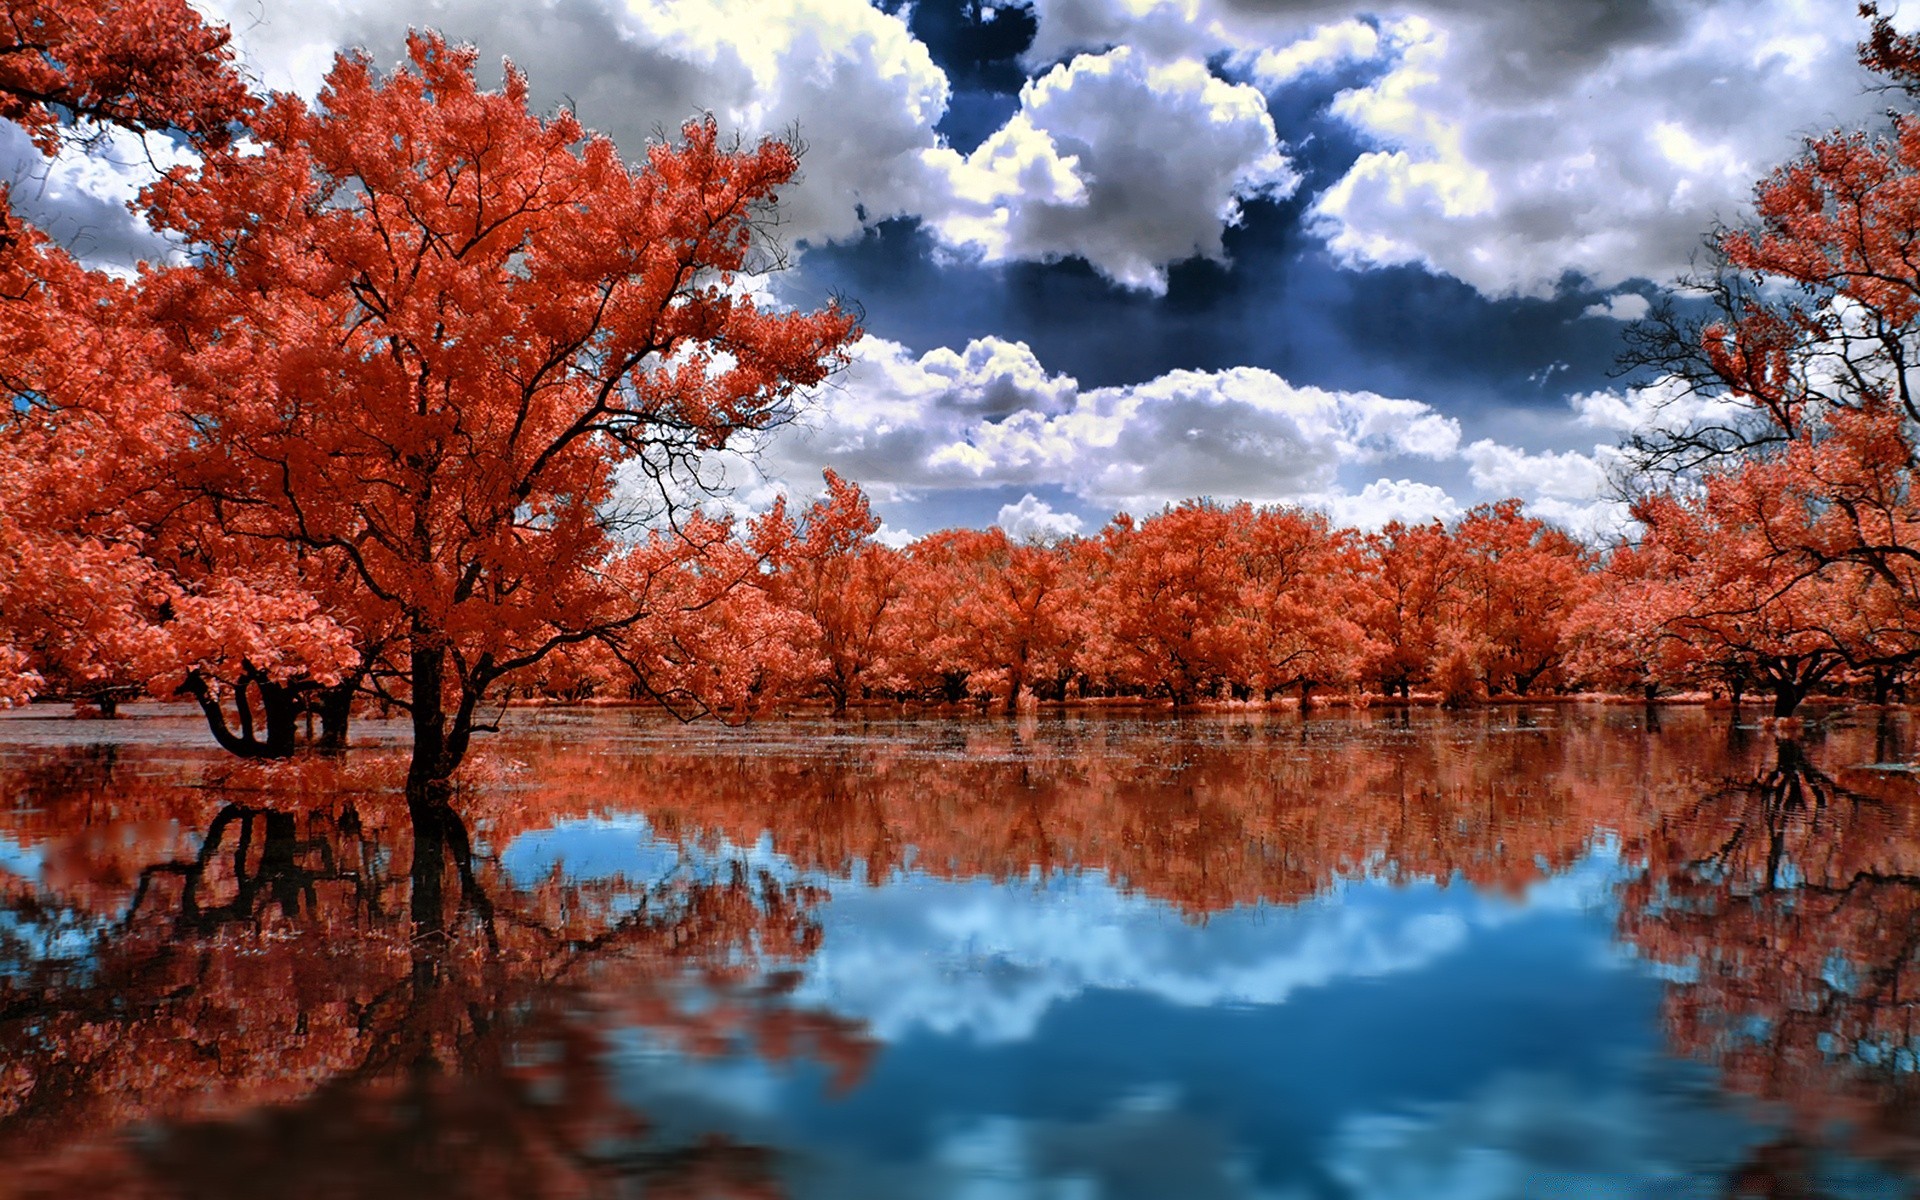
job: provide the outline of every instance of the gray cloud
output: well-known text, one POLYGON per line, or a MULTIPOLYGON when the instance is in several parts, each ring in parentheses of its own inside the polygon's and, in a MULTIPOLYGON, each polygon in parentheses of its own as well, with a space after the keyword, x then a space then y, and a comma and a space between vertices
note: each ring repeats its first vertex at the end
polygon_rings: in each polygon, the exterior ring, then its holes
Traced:
MULTIPOLYGON (((1312 206, 1313 225, 1340 259, 1356 268, 1412 264, 1462 279, 1490 296, 1552 294, 1569 273, 1606 288, 1636 277, 1664 281, 1684 270, 1703 233, 1718 219, 1737 218, 1758 175, 1795 152, 1800 136, 1869 119, 1879 108, 1853 58, 1860 25, 1790 0, 1699 0, 1695 3, 1406 0, 1370 8, 1327 0, 1172 0, 1137 6, 1129 0, 1041 0, 1036 58, 1134 40, 1180 55, 1224 54, 1260 77, 1262 62, 1313 61, 1315 43, 1362 12, 1381 25, 1378 79, 1341 95, 1333 108, 1372 147, 1312 206), (1174 21, 1189 32, 1185 44, 1170 44, 1161 31, 1174 21)), ((1351 39, 1322 53, 1352 58, 1366 47, 1351 39)))
POLYGON ((1258 90, 1217 79, 1197 60, 1158 63, 1126 46, 1101 55, 1081 56, 1023 87, 1019 112, 964 160, 950 152, 943 158, 951 179, 951 200, 927 214, 930 225, 949 244, 973 247, 988 261, 1080 257, 1120 284, 1157 291, 1166 288, 1165 266, 1191 257, 1224 258, 1222 230, 1238 222, 1242 200, 1291 194, 1299 179, 1280 152, 1273 123, 1258 90))

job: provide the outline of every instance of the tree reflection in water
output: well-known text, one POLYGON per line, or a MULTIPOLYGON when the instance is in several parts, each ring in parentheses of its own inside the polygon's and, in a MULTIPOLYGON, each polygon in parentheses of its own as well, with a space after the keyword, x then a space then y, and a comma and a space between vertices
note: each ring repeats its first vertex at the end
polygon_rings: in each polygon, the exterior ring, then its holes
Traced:
POLYGON ((798 875, 861 889, 911 877, 1012 883, 1089 871, 1193 924, 1241 906, 1336 903, 1346 881, 1456 886, 1521 898, 1595 856, 1618 856, 1620 935, 1667 974, 1665 1024, 1674 1049, 1716 1063, 1730 1088, 1781 1107, 1780 1132, 1719 1183, 1731 1195, 1813 1195, 1838 1124, 1865 1155, 1920 1173, 1915 1018, 1920 981, 1920 814, 1910 777, 1815 765, 1896 757, 1899 739, 1855 729, 1825 748, 1770 741, 1711 716, 1679 714, 1652 733, 1635 709, 1576 719, 1376 714, 1324 721, 942 722, 666 732, 615 718, 526 720, 461 808, 418 829, 366 779, 328 763, 218 776, 155 753, 38 750, 0 757, 0 1143, 12 1195, 776 1195, 792 1170, 785 1153, 726 1136, 666 1135, 619 1098, 623 1030, 689 1053, 817 1059, 847 1084, 861 1077, 874 1043, 852 1018, 802 1007, 791 995, 823 937, 822 892, 749 865, 778 856, 798 875), (667 865, 642 878, 570 874, 560 850, 575 819, 642 812, 646 821, 585 826, 661 837, 667 865))
POLYGON ((728 861, 674 871, 667 879, 544 880, 518 888, 472 846, 465 823, 450 811, 428 829, 380 824, 351 803, 290 805, 286 796, 219 799, 197 839, 185 818, 209 801, 173 782, 104 771, 86 787, 87 764, 68 758, 36 789, 65 788, 54 812, 21 808, 36 786, 14 788, 14 816, 69 831, 45 844, 38 880, 16 879, 4 897, 0 1029, 0 1143, 10 1196, 555 1196, 626 1194, 643 1184, 647 1196, 767 1196, 779 1194, 770 1154, 720 1137, 674 1146, 647 1137, 647 1120, 615 1097, 608 1066, 615 1030, 637 1026, 695 1053, 749 1044, 761 1056, 815 1055, 849 1079, 861 1070, 868 1047, 850 1023, 797 1009, 785 998, 794 976, 780 970, 818 944, 813 891, 728 861))
POLYGON ((1801 743, 1780 739, 1771 765, 1665 814, 1647 836, 1648 869, 1626 884, 1621 931, 1646 956, 1673 971, 1663 1007, 1668 1034, 1677 1049, 1713 1061, 1731 1089, 1769 1103, 1785 1120, 1781 1136, 1758 1149, 1731 1182, 1739 1196, 1814 1196, 1815 1149, 1842 1135, 1859 1152, 1910 1176, 1920 1168, 1920 874, 1920 808, 1905 774, 1847 770, 1840 779, 1816 766, 1801 743))

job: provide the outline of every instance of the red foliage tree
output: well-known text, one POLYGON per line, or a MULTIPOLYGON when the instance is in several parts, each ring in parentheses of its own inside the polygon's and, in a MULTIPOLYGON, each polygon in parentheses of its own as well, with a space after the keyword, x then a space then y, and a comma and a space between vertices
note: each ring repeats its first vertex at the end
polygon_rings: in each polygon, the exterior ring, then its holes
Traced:
POLYGON ((1365 673, 1387 693, 1409 698, 1413 687, 1427 683, 1440 666, 1448 628, 1448 615, 1466 565, 1443 525, 1438 522, 1410 527, 1395 521, 1366 538, 1360 622, 1373 646, 1365 673))
POLYGON ((1244 632, 1233 619, 1239 595, 1236 567, 1239 559, 1234 513, 1211 502, 1195 501, 1179 505, 1138 524, 1124 514, 1103 530, 1100 540, 1103 556, 1089 635, 1082 647, 1082 669, 1091 676, 1167 698, 1178 708, 1215 693, 1222 683, 1234 678, 1245 655, 1244 632))
POLYGON ((1453 529, 1453 541, 1464 562, 1453 610, 1457 636, 1468 648, 1479 677, 1491 692, 1527 695, 1539 684, 1565 682, 1561 672, 1572 647, 1566 635, 1566 622, 1590 589, 1591 565, 1585 548, 1566 534, 1522 513, 1519 500, 1473 508, 1453 529))
POLYGON ((289 545, 340 566, 347 624, 393 631, 387 649, 400 669, 394 696, 410 709, 414 749, 408 790, 416 805, 436 803, 467 752, 485 700, 512 676, 560 648, 615 634, 648 619, 652 601, 612 566, 626 518, 614 483, 627 464, 661 483, 659 504, 670 511, 692 463, 739 432, 783 419, 797 390, 823 379, 856 329, 844 311, 768 312, 735 282, 764 263, 755 228, 796 163, 786 143, 727 149, 711 121, 686 126, 679 145, 656 144, 634 168, 567 114, 545 121, 528 112, 525 80, 510 68, 503 91, 483 92, 473 79, 474 52, 416 33, 405 69, 378 80, 365 56, 339 59, 315 107, 277 95, 255 119, 255 151, 214 150, 198 168, 175 170, 145 195, 156 225, 196 248, 192 264, 149 272, 142 291, 147 313, 167 335, 177 418, 194 435, 179 474, 229 538, 289 545))
POLYGON ((1240 678, 1247 690, 1270 698, 1282 689, 1296 689, 1304 711, 1314 688, 1350 682, 1356 677, 1366 651, 1366 634, 1352 616, 1358 595, 1359 567, 1358 539, 1349 531, 1334 531, 1324 515, 1286 508, 1253 509, 1243 505, 1233 510, 1239 525, 1238 597, 1234 612, 1244 631, 1240 678))
MULTIPOLYGON (((153 399, 121 371, 102 372, 104 356, 126 329, 100 329, 117 288, 101 275, 84 269, 12 213, 4 187, 0 187, 0 348, 7 402, 0 411, 0 554, 0 705, 49 689, 108 706, 141 690, 130 623, 151 601, 152 569, 122 521, 102 520, 97 488, 145 458, 135 438, 115 437, 103 428, 106 411, 153 399)), ((107 127, 182 134, 204 145, 224 144, 253 102, 232 64, 226 29, 208 24, 182 0, 26 0, 8 4, 0 29, 0 116, 22 128, 41 151, 52 156, 69 137, 90 137, 107 127)))
POLYGON ((1009 713, 1037 686, 1045 686, 1057 699, 1071 670, 1071 651, 1079 593, 1074 586, 1068 555, 1062 548, 1016 542, 997 527, 982 531, 952 530, 923 537, 906 551, 909 567, 898 627, 910 631, 896 657, 916 663, 919 688, 956 700, 969 693, 994 696, 1009 713))
POLYGON ((110 125, 142 132, 181 132, 211 145, 228 141, 233 123, 247 114, 253 101, 233 68, 227 28, 209 24, 184 0, 9 0, 0 29, 0 116, 23 128, 44 153, 53 154, 76 120, 95 127, 110 125))
MULTIPOLYGON (((1856 668, 1885 682, 1920 657, 1920 448, 1914 439, 1920 401, 1913 389, 1913 349, 1920 313, 1920 116, 1897 112, 1880 133, 1840 132, 1808 140, 1803 153, 1757 184, 1752 224, 1723 232, 1716 240, 1719 274, 1705 287, 1720 315, 1697 329, 1667 318, 1641 337, 1649 362, 1677 372, 1686 382, 1736 400, 1746 421, 1677 433, 1681 447, 1735 453, 1752 468, 1721 459, 1715 467, 1729 478, 1750 469, 1753 488, 1777 499, 1749 504, 1743 520, 1753 526, 1749 547, 1778 561, 1778 576, 1794 589, 1845 593, 1853 611, 1873 614, 1871 637, 1854 651, 1856 668)), ((1872 22, 1861 61, 1911 92, 1917 77, 1914 40, 1897 33, 1871 3, 1861 11, 1872 22)))
POLYGON ((762 518, 753 540, 766 546, 771 569, 762 584, 778 603, 811 624, 801 643, 816 665, 814 684, 827 695, 835 712, 845 712, 850 702, 894 681, 889 655, 895 611, 903 590, 901 554, 872 540, 880 525, 860 487, 827 470, 825 494, 808 507, 797 524, 787 517, 783 503, 762 518))

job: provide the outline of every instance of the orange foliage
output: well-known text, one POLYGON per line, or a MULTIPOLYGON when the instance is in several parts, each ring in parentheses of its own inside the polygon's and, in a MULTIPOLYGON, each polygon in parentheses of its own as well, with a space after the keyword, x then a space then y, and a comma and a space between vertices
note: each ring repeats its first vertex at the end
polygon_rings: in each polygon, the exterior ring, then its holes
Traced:
POLYGON ((248 114, 252 100, 233 68, 227 29, 207 24, 185 0, 8 0, 5 22, 0 22, 0 116, 23 128, 43 152, 52 155, 74 119, 135 130, 181 132, 215 144, 227 141, 232 123, 248 114))
POLYGON ((798 651, 813 662, 813 682, 825 692, 836 711, 844 711, 850 701, 893 683, 894 608, 902 593, 903 560, 898 553, 871 540, 880 525, 860 487, 826 471, 826 493, 803 513, 797 525, 786 516, 783 504, 761 518, 751 540, 766 547, 770 569, 758 582, 778 605, 806 620, 798 629, 798 651))
POLYGON ((656 597, 607 564, 619 551, 615 469, 636 462, 662 484, 658 504, 672 508, 685 471, 701 454, 783 415, 797 389, 825 377, 856 330, 843 311, 770 312, 734 284, 759 264, 755 224, 796 167, 793 149, 779 141, 729 150, 711 121, 691 124, 632 168, 566 113, 545 121, 528 112, 526 82, 510 70, 502 91, 482 91, 473 80, 474 52, 416 33, 406 68, 379 80, 365 56, 341 58, 313 110, 293 96, 275 96, 254 121, 259 152, 213 151, 201 167, 176 169, 145 195, 155 223, 201 250, 192 264, 149 272, 142 284, 147 313, 167 337, 178 419, 197 434, 175 468, 229 537, 304 548, 340 571, 335 608, 353 628, 388 630, 395 698, 413 712, 417 786, 446 780, 464 757, 481 701, 558 648, 621 634, 649 618, 656 597))

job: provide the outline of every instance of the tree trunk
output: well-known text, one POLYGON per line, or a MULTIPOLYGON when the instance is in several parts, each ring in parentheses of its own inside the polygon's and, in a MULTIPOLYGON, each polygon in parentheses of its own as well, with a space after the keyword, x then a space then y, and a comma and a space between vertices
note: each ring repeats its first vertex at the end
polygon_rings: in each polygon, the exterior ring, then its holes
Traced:
POLYGON ((1872 685, 1872 704, 1884 707, 1890 703, 1894 685, 1894 672, 1887 670, 1876 670, 1871 673, 1872 685))
POLYGON ((320 733, 316 746, 328 750, 340 750, 346 748, 352 704, 360 677, 355 676, 343 680, 334 686, 320 690, 319 699, 320 733))
POLYGON ((1311 681, 1303 680, 1298 682, 1299 708, 1302 714, 1308 711, 1311 706, 1311 692, 1314 685, 1311 681))
POLYGON ((264 741, 255 726, 252 704, 248 697, 249 682, 243 679, 234 696, 241 729, 237 733, 229 726, 222 705, 202 675, 194 671, 178 691, 190 696, 199 704, 215 741, 224 749, 240 757, 262 759, 291 757, 296 751, 298 717, 293 688, 261 680, 253 680, 253 688, 259 695, 265 718, 264 741))
POLYGON ((1777 718, 1791 717, 1809 690, 1809 686, 1790 680, 1781 680, 1774 683, 1774 699, 1772 715, 1777 718))
POLYGON ((436 646, 422 646, 417 638, 409 657, 413 746, 406 783, 406 796, 416 829, 423 828, 423 820, 438 829, 437 810, 448 807, 451 775, 457 763, 451 761, 444 697, 445 650, 436 646))

